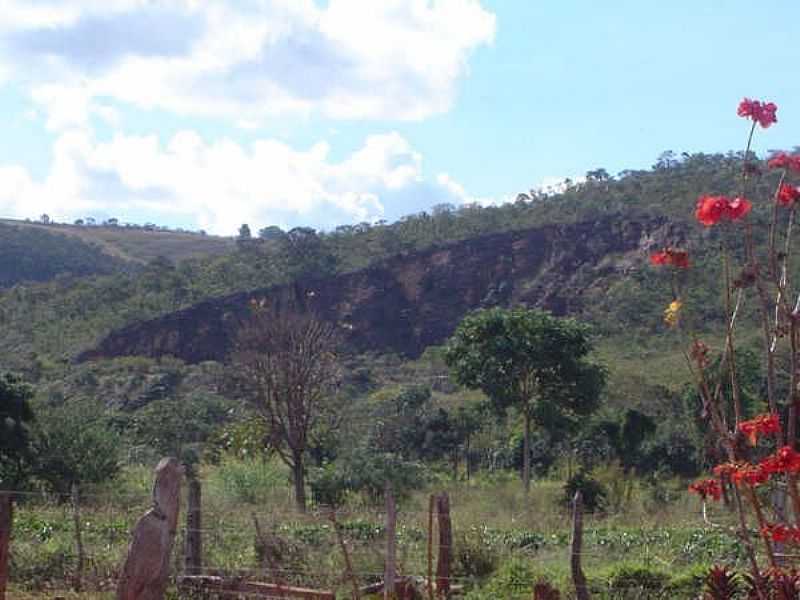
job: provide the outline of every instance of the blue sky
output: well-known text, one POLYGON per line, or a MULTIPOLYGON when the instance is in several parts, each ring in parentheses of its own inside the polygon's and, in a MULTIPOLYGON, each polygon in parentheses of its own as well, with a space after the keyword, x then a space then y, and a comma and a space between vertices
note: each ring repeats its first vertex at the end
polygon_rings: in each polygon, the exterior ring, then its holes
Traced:
POLYGON ((794 69, 800 56, 793 24, 800 21, 800 3, 776 0, 760 8, 746 1, 698 2, 483 0, 167 0, 149 3, 138 0, 6 0, 0 8, 0 110, 4 118, 0 158, 0 216, 36 217, 44 212, 64 222, 87 216, 163 224, 232 235, 243 221, 254 227, 308 225, 328 229, 344 223, 396 218, 442 203, 501 203, 532 187, 545 186, 601 166, 610 172, 649 167, 662 150, 714 152, 741 148, 747 124, 734 115, 737 103, 744 95, 777 102, 779 124, 759 134, 755 149, 790 148, 800 142, 800 83, 794 69))

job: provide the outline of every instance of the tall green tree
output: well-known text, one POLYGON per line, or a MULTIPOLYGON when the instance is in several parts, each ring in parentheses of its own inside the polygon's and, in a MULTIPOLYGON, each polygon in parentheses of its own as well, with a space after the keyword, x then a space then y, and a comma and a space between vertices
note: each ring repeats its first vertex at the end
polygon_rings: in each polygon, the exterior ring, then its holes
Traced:
POLYGON ((34 418, 34 414, 28 402, 32 394, 31 389, 16 376, 9 374, 1 374, 0 379, 0 489, 13 489, 21 483, 29 466, 30 452, 30 426, 34 418))
POLYGON ((586 326, 572 319, 556 318, 547 312, 522 308, 506 309, 495 308, 473 312, 465 317, 448 343, 445 353, 445 359, 456 381, 469 388, 480 389, 489 397, 497 410, 503 412, 512 407, 518 409, 524 420, 523 481, 526 492, 530 489, 530 444, 532 423, 547 423, 553 414, 576 416, 588 414, 597 408, 606 377, 605 369, 587 360, 592 346, 586 326))
POLYGON ((122 463, 122 440, 120 434, 113 429, 102 405, 84 400, 64 403, 60 406, 37 411, 37 420, 32 441, 36 476, 53 491, 62 494, 67 494, 73 485, 96 484, 112 479, 118 474, 122 463))

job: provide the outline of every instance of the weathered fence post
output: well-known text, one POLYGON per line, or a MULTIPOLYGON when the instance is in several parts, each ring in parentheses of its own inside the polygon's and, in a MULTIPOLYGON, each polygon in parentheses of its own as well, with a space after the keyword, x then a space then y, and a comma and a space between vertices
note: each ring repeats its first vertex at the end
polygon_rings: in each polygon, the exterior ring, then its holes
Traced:
POLYGON ((184 471, 175 458, 163 458, 156 467, 153 491, 153 507, 139 519, 134 530, 127 557, 121 572, 117 590, 117 600, 163 600, 169 574, 170 557, 174 543, 179 513, 181 479, 184 471))
POLYGON ((573 521, 571 551, 571 573, 576 592, 576 596, 577 600, 590 600, 590 595, 587 586, 586 579, 581 566, 582 541, 583 531, 583 515, 582 496, 580 491, 577 491, 573 500, 573 521))
POLYGON ((202 491, 200 481, 193 475, 189 475, 188 480, 187 511, 186 522, 186 540, 185 571, 187 575, 198 575, 202 573, 203 564, 202 541, 202 491))
POLYGON ((8 577, 8 571, 10 540, 12 530, 13 518, 13 500, 11 494, 6 492, 0 492, 0 600, 5 600, 8 577))
POLYGON ((73 483, 71 487, 71 496, 73 512, 73 519, 77 558, 76 570, 73 587, 76 592, 80 593, 82 590, 82 581, 85 561, 85 557, 82 536, 82 526, 80 512, 80 504, 79 489, 77 483, 73 483))
POLYGON ((435 495, 431 494, 429 500, 428 523, 427 556, 427 580, 428 600, 434 600, 433 563, 433 529, 434 525, 433 516, 435 507, 436 497, 435 495))
POLYGON ((437 565, 436 586, 437 596, 447 598, 450 593, 450 572, 452 549, 452 536, 449 498, 448 494, 445 492, 437 497, 437 511, 439 535, 439 549, 437 565))
POLYGON ((360 600, 361 594, 357 578, 353 570, 351 559, 339 524, 336 515, 335 510, 331 509, 329 516, 339 545, 342 552, 345 563, 346 573, 352 584, 353 590, 353 600, 360 600))
POLYGON ((386 536, 387 542, 384 575, 384 600, 396 600, 396 522, 397 516, 396 509, 396 505, 391 483, 387 480, 385 490, 385 500, 387 517, 386 526, 386 536))

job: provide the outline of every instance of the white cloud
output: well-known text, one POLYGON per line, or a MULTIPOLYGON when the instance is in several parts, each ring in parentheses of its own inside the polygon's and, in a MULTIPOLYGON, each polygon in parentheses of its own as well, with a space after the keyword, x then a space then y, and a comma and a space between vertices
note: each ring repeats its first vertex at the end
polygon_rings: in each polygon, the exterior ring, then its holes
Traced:
POLYGON ((246 147, 228 139, 208 143, 193 131, 182 131, 163 144, 156 135, 140 136, 117 135, 107 142, 98 141, 86 132, 75 129, 61 134, 54 145, 52 168, 43 180, 36 182, 22 166, 0 166, 0 215, 22 218, 47 214, 61 221, 101 214, 127 219, 132 214, 148 214, 152 220, 180 222, 217 233, 233 234, 242 222, 254 225, 305 223, 328 228, 340 223, 367 221, 408 213, 414 202, 462 202, 469 198, 459 184, 445 175, 431 181, 423 177, 422 158, 398 133, 369 136, 358 150, 340 162, 331 161, 329 145, 322 141, 305 150, 296 150, 277 140, 261 139, 246 147))
POLYGON ((470 194, 464 189, 463 185, 452 179, 450 175, 446 173, 442 173, 437 176, 437 182, 442 188, 447 190, 449 194, 461 204, 477 204, 483 206, 499 205, 512 200, 510 197, 503 198, 487 197, 478 197, 470 194))
POLYGON ((0 18, 0 72, 29 86, 37 102, 48 111, 53 128, 84 122, 97 98, 106 97, 147 109, 157 108, 182 114, 217 117, 251 125, 273 115, 312 114, 341 119, 420 119, 449 109, 459 81, 467 72, 470 52, 493 41, 496 18, 475 0, 330 0, 323 8, 309 0, 270 0, 234 3, 224 0, 156 2, 143 0, 85 0, 80 3, 64 0, 5 0, 0 18))

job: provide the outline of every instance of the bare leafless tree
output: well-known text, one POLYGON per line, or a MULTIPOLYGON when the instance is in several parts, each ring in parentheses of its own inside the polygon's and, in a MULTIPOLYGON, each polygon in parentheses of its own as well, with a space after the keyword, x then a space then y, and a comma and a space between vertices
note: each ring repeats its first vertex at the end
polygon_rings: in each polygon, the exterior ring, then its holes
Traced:
POLYGON ((242 395, 266 421, 270 429, 274 449, 292 472, 297 507, 301 512, 306 510, 305 479, 305 456, 315 424, 327 412, 342 376, 336 351, 340 340, 335 327, 312 316, 293 313, 276 313, 255 303, 249 318, 242 323, 230 358, 233 369, 233 377, 242 395))

